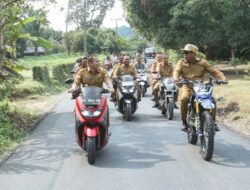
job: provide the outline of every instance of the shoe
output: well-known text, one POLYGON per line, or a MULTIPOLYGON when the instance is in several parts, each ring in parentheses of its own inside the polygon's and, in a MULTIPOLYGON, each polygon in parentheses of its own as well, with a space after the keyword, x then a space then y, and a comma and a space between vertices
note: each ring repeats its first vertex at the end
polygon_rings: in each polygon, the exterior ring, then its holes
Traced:
POLYGON ((220 129, 216 123, 214 125, 216 133, 217 132, 221 131, 220 130, 220 129))
POLYGON ((188 130, 188 125, 186 120, 183 120, 183 126, 181 130, 185 132, 189 131, 188 130))

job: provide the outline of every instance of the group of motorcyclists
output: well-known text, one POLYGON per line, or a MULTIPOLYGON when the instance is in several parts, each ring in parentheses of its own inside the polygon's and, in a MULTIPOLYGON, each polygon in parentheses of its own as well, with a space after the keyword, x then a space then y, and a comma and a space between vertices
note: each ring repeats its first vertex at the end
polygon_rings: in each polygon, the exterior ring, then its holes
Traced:
MULTIPOLYGON (((179 61, 176 66, 169 62, 169 55, 159 52, 157 54, 157 61, 152 64, 151 69, 151 76, 152 80, 151 83, 153 99, 152 99, 155 103, 153 107, 157 108, 159 106, 159 87, 160 81, 167 77, 172 77, 176 84, 180 79, 195 80, 204 80, 207 73, 219 80, 226 80, 226 79, 223 73, 216 69, 206 61, 197 57, 198 47, 192 44, 186 44, 182 51, 185 57, 179 61)), ((117 92, 118 86, 118 82, 121 76, 128 75, 133 76, 135 82, 138 77, 138 70, 145 70, 146 66, 143 62, 140 54, 136 54, 136 58, 134 63, 131 63, 130 55, 122 54, 118 56, 118 60, 111 71, 110 76, 108 74, 103 68, 100 68, 100 61, 96 55, 89 56, 77 61, 79 65, 74 68, 75 72, 74 83, 72 86, 73 93, 79 86, 93 86, 102 87, 104 82, 108 88, 111 94, 111 101, 117 102, 119 94, 117 92)), ((180 96, 177 90, 175 101, 176 103, 179 97, 181 116, 183 126, 182 131, 188 131, 187 116, 187 105, 192 93, 192 88, 186 84, 182 86, 180 96)), ((137 82, 135 83, 137 102, 141 101, 141 91, 137 82)), ((216 125, 216 131, 220 130, 216 125)), ((176 109, 178 107, 175 103, 176 109)))

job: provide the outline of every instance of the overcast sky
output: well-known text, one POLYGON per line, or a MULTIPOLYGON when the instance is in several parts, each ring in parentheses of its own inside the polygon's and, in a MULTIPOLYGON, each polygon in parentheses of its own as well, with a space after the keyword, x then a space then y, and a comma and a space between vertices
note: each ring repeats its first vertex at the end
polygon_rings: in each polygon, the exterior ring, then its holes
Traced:
MULTIPOLYGON (((65 31, 65 26, 66 12, 67 8, 68 0, 57 0, 58 3, 56 5, 52 5, 49 7, 48 8, 49 12, 48 15, 48 19, 50 22, 51 27, 55 29, 56 30, 60 30, 65 31)), ((108 11, 104 20, 103 27, 112 28, 116 27, 115 26, 115 21, 110 20, 113 19, 120 18, 123 19, 118 22, 118 26, 126 25, 127 26, 129 25, 125 20, 123 16, 124 13, 121 1, 119 0, 115 0, 115 4, 113 8, 109 11, 108 11)))

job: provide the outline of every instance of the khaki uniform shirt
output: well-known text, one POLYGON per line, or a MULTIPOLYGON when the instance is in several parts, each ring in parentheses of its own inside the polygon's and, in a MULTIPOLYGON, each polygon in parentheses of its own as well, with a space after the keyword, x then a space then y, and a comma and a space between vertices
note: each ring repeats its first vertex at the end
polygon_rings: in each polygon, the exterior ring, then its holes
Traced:
POLYGON ((122 75, 132 75, 132 76, 136 77, 137 73, 136 69, 135 67, 130 65, 129 66, 125 66, 124 64, 122 65, 117 67, 114 73, 114 74, 116 77, 122 75))
POLYGON ((185 60, 186 59, 181 59, 177 64, 173 75, 175 80, 179 80, 180 77, 184 79, 195 81, 196 80, 204 80, 205 78, 206 73, 208 73, 210 74, 218 80, 226 80, 226 79, 223 73, 220 71, 216 69, 205 60, 197 60, 197 62, 195 63, 190 63, 185 60))
POLYGON ((151 73, 156 72, 157 67, 160 62, 157 61, 153 63, 151 67, 151 73))
POLYGON ((118 67, 122 65, 122 63, 119 63, 115 64, 112 70, 110 75, 111 77, 111 79, 114 75, 115 71, 117 68, 118 67))
POLYGON ((161 79, 168 77, 172 77, 173 75, 173 67, 172 63, 164 64, 163 62, 159 64, 158 65, 156 69, 156 70, 159 75, 161 79))
POLYGON ((82 84, 82 86, 88 85, 89 86, 94 86, 102 88, 104 82, 108 80, 109 80, 109 78, 105 70, 100 68, 97 71, 97 73, 92 73, 90 69, 91 68, 84 68, 80 70, 79 70, 76 75, 75 78, 75 83, 78 85, 82 84))

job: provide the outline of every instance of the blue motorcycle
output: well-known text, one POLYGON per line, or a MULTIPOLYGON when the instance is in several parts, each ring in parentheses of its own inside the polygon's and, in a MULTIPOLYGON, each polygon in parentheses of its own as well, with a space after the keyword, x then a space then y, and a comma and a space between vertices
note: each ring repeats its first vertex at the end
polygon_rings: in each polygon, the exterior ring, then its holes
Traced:
POLYGON ((201 152, 203 159, 207 161, 211 160, 213 153, 214 147, 215 125, 215 120, 213 112, 215 111, 216 105, 215 101, 212 96, 213 90, 213 84, 227 84, 227 81, 213 80, 210 77, 209 82, 204 83, 200 81, 181 80, 178 84, 192 86, 193 90, 193 94, 188 105, 188 111, 187 122, 189 127, 187 134, 188 142, 191 144, 196 144, 199 136, 201 152))

